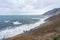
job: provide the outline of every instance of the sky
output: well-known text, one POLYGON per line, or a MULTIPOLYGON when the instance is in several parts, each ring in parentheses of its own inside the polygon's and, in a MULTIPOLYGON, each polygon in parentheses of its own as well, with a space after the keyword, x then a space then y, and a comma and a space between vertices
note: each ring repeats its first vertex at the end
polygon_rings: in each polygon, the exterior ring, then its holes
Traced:
POLYGON ((60 6, 60 0, 0 0, 0 15, 41 15, 50 10, 54 9, 55 8, 59 8, 60 6))

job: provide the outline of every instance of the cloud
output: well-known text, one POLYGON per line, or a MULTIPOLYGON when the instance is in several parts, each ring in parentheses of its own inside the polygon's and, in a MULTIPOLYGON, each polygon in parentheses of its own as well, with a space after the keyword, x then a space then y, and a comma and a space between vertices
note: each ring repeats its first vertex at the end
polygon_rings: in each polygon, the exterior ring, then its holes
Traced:
POLYGON ((2 12, 2 15, 27 15, 25 14, 32 15, 37 15, 42 14, 47 11, 56 7, 60 7, 59 4, 60 4, 60 0, 0 0, 0 16, 2 12))

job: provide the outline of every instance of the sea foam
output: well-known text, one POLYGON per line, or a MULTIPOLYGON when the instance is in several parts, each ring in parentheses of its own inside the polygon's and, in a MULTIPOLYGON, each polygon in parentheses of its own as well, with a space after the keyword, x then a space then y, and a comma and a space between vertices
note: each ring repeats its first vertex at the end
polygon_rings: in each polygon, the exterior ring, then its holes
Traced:
POLYGON ((37 22, 32 24, 27 24, 23 25, 10 29, 7 28, 6 30, 0 32, 0 39, 5 38, 12 37, 18 34, 21 34, 25 32, 23 31, 28 31, 40 25, 41 24, 46 23, 43 21, 49 17, 46 17, 41 19, 37 22))
POLYGON ((20 21, 17 21, 13 22, 14 25, 23 24, 19 22, 20 21))

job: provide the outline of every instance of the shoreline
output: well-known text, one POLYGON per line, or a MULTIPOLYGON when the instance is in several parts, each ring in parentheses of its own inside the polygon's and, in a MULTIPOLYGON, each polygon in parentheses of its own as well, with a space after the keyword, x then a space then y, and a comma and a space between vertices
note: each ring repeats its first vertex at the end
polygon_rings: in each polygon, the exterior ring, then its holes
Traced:
POLYGON ((28 39, 26 40, 30 39, 33 40, 38 40, 38 38, 42 40, 45 39, 43 40, 47 39, 48 36, 48 40, 50 38, 52 40, 54 36, 59 35, 60 35, 60 21, 59 23, 60 19, 60 14, 55 16, 50 17, 48 22, 45 23, 40 26, 37 27, 40 27, 34 30, 32 29, 29 33, 23 34, 20 35, 20 34, 13 37, 6 39, 9 40, 19 40, 17 39, 21 40, 25 40, 28 39), (52 39, 51 37, 52 35, 52 39), (50 19, 51 19, 51 20, 50 21, 50 19), (35 39, 35 38, 36 38, 37 39, 35 39))
MULTIPOLYGON (((20 34, 26 34, 26 32, 28 32, 33 29, 33 30, 35 30, 35 27, 37 29, 38 27, 37 26, 39 26, 40 24, 46 23, 43 21, 48 18, 44 18, 44 19, 38 21, 37 23, 31 24, 32 26, 29 27, 28 25, 28 28, 27 28, 28 30, 22 32, 22 33, 19 33, 15 35, 13 34, 13 36, 10 35, 10 36, 7 37, 7 36, 6 37, 4 36, 4 37, 2 37, 2 39, 5 37, 5 38, 10 38, 10 37, 13 37, 20 34), (30 28, 30 30, 28 28, 30 28)), ((7 28, 8 31, 10 32, 7 28)), ((18 27, 17 29, 19 29, 18 27)), ((12 30, 11 32, 13 32, 12 30)), ((6 34, 7 35, 7 34, 6 34)), ((8 35, 9 35, 9 34, 8 35)))

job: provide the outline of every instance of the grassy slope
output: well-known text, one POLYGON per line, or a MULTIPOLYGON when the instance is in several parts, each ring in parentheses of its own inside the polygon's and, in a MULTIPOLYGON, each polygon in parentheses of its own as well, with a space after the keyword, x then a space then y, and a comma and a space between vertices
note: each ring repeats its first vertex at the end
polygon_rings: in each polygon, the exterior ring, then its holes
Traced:
POLYGON ((38 27, 40 28, 33 30, 31 30, 31 32, 25 34, 19 35, 14 36, 16 37, 9 38, 6 40, 53 40, 54 36, 59 35, 60 35, 60 13, 59 15, 51 17, 52 18, 46 19, 49 21, 44 24, 38 27))

